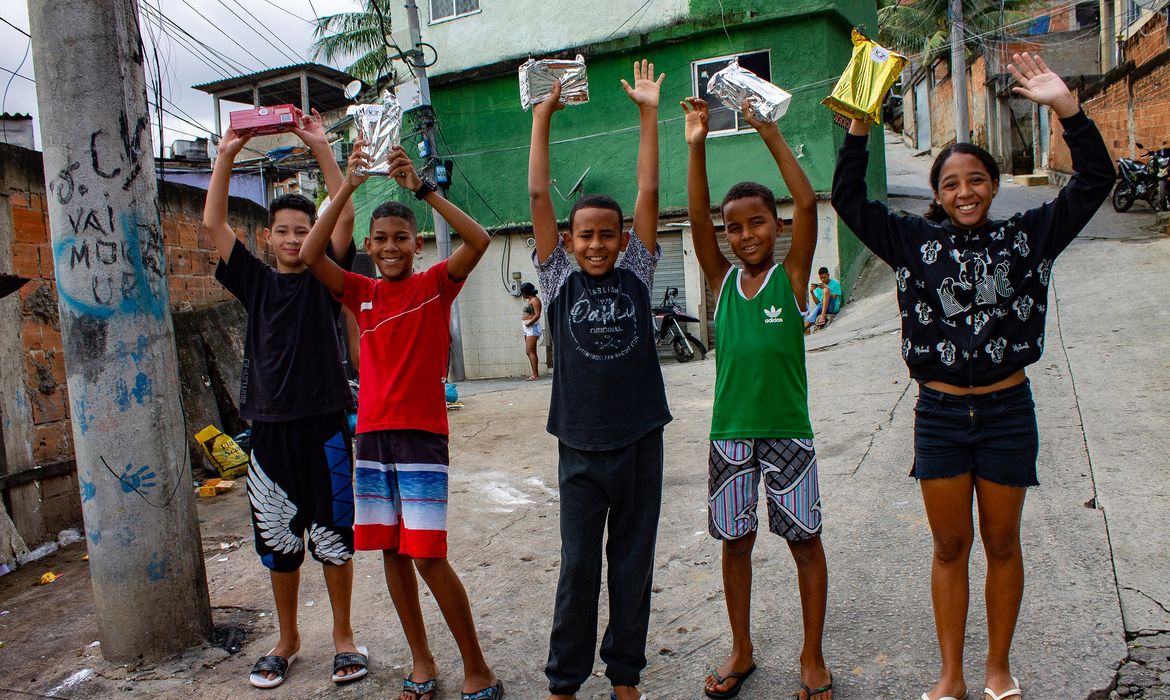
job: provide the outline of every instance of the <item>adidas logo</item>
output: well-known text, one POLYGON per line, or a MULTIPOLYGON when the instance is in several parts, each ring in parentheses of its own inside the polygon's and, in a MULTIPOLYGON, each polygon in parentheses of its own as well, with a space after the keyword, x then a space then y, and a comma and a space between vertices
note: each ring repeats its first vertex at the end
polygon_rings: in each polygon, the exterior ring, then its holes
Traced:
POLYGON ((773 306, 764 310, 765 317, 764 324, 775 323, 779 323, 783 322, 783 318, 781 316, 783 309, 773 306))

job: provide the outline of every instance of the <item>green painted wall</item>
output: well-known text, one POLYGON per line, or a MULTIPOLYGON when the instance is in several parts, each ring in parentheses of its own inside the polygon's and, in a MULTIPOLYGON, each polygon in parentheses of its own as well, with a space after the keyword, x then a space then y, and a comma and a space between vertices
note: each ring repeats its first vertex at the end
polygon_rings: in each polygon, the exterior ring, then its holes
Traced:
MULTIPOLYGON (((630 79, 632 62, 644 56, 654 61, 658 71, 666 73, 660 109, 661 208, 682 210, 686 205, 686 149, 679 101, 692 93, 691 61, 769 48, 771 54, 772 81, 795 95, 780 127, 793 149, 802 149, 801 163, 818 193, 830 190, 836 153, 845 132, 833 125, 830 111, 820 104, 846 65, 851 51, 848 28, 858 19, 875 23, 873 3, 862 0, 798 0, 782 3, 760 0, 722 0, 726 9, 738 17, 757 7, 783 5, 782 17, 756 18, 744 24, 730 17, 727 35, 719 21, 706 21, 716 0, 692 0, 693 21, 638 37, 626 37, 592 49, 588 62, 591 102, 561 111, 554 117, 551 174, 564 194, 588 168, 583 190, 610 194, 631 214, 636 193, 635 164, 638 139, 638 112, 620 87, 620 78, 630 79)), ((517 75, 513 70, 501 75, 434 85, 431 93, 444 139, 439 144, 443 154, 457 162, 449 197, 487 227, 528 223, 530 219, 526 183, 531 114, 520 109, 517 75)), ((708 151, 712 197, 717 201, 733 183, 747 179, 762 181, 782 196, 788 194, 767 151, 753 131, 711 138, 708 151)), ((403 198, 400 188, 384 179, 372 179, 356 193, 358 235, 364 234, 372 208, 387 198, 403 198)), ((853 280, 859 244, 847 231, 841 241, 842 278, 853 280)), ((871 182, 884 183, 884 160, 878 152, 873 159, 871 182)), ((553 193, 558 216, 564 219, 572 204, 553 193)), ((415 138, 404 138, 409 151, 416 152, 415 138)), ((430 229, 419 208, 421 229, 430 229)))

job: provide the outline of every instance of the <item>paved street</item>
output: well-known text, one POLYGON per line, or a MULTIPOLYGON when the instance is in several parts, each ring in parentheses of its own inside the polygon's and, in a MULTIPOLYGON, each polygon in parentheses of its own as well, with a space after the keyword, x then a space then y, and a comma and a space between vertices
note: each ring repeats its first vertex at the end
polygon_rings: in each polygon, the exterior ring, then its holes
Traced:
MULTIPOLYGON (((1168 698, 1170 682, 1170 458, 1160 440, 1170 422, 1170 362, 1163 351, 1170 337, 1170 238, 1150 228, 1154 217, 1139 204, 1127 215, 1104 210, 1055 264, 1045 356, 1030 369, 1041 429, 1040 486, 1029 493, 1023 521, 1027 587, 1014 649, 1014 670, 1030 700, 1107 699, 1121 677, 1116 697, 1168 698)), ((859 297, 828 329, 809 337, 809 384, 820 462, 830 586, 825 652, 836 677, 836 698, 916 698, 934 680, 938 662, 929 598, 930 535, 910 466, 914 390, 901 363, 892 274, 871 263, 858 286, 859 297)), ((548 379, 535 383, 496 381, 463 385, 465 408, 451 415, 451 556, 469 591, 487 657, 516 698, 540 698, 559 554, 555 441, 543 429, 550 389, 548 379)), ((268 577, 253 554, 245 495, 241 489, 200 506, 212 601, 221 633, 245 634, 244 648, 232 656, 214 646, 193 651, 175 662, 142 668, 115 667, 102 661, 93 643, 93 609, 80 544, 0 580, 0 665, 5 668, 0 688, 55 697, 160 696, 235 698, 248 694, 246 671, 275 641, 268 577), (73 619, 59 629, 38 626, 49 610, 73 610, 73 619), (46 588, 28 586, 49 565, 67 574, 46 588)), ((666 430, 666 477, 644 691, 652 698, 700 698, 703 674, 723 659, 729 644, 721 588, 718 545, 705 533, 706 441, 714 374, 711 361, 663 366, 674 420, 666 430)), ((408 656, 375 555, 358 556, 354 597, 357 639, 371 648, 372 675, 354 686, 335 689, 330 682, 329 605, 318 570, 306 566, 302 587, 302 655, 274 697, 394 697, 408 656)), ((753 630, 759 668, 740 698, 782 698, 796 690, 801 627, 794 568, 783 541, 762 535, 756 549, 753 630)), ((925 210, 928 160, 891 141, 889 163, 892 204, 913 211, 925 210)), ((981 597, 984 562, 977 542, 972 558, 972 602, 967 639, 967 683, 980 689, 986 636, 981 597)), ((461 677, 457 651, 430 596, 423 593, 431 640, 442 671, 440 698, 457 698, 461 677)), ((1005 182, 993 211, 1005 214, 1052 198, 1056 188, 1024 188, 1005 182)), ((608 698, 607 681, 598 675, 582 690, 581 698, 608 698)))

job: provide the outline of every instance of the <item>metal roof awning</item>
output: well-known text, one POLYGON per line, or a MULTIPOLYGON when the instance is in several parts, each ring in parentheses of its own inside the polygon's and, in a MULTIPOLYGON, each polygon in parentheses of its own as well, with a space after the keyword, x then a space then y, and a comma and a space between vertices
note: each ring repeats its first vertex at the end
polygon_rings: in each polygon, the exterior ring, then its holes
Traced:
MULTIPOLYGON (((355 79, 351 75, 326 65, 311 63, 302 63, 196 85, 192 87, 213 96, 215 108, 217 131, 222 132, 220 120, 220 100, 258 106, 265 105, 294 104, 306 112, 313 108, 325 112, 344 107, 351 102, 344 97, 344 86, 355 79)), ((367 89, 363 82, 362 89, 367 89)))

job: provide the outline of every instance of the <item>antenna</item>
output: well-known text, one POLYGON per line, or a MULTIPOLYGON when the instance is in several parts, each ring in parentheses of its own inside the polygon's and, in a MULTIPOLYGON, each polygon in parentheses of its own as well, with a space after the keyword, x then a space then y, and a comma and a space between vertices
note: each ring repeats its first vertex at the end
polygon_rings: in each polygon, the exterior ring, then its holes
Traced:
POLYGON ((590 165, 584 171, 566 195, 560 192, 559 188, 556 187, 557 182, 555 178, 550 181, 554 189, 561 198, 566 201, 570 200, 575 195, 581 194, 584 181, 591 169, 590 165))

